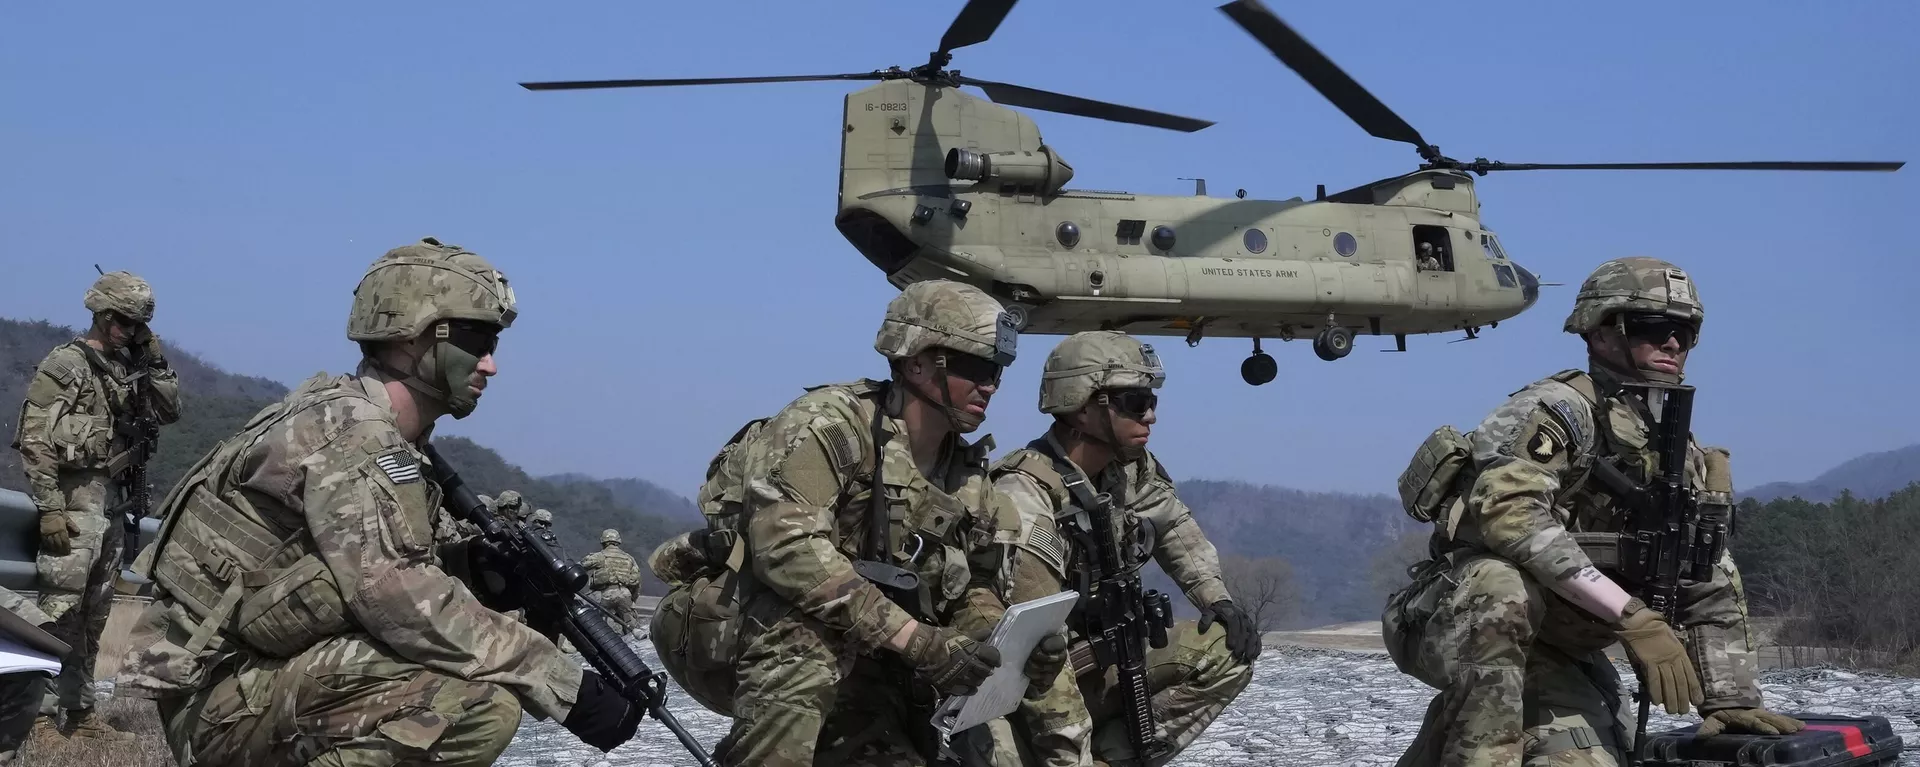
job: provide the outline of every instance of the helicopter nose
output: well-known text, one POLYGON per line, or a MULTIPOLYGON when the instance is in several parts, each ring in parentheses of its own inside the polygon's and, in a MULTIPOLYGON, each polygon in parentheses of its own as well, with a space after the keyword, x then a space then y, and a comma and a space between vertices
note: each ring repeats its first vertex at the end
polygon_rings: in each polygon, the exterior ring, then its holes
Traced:
POLYGON ((1530 308, 1539 298, 1541 284, 1537 276, 1521 265, 1515 263, 1514 266, 1518 274, 1523 293, 1523 298, 1526 307, 1530 308))

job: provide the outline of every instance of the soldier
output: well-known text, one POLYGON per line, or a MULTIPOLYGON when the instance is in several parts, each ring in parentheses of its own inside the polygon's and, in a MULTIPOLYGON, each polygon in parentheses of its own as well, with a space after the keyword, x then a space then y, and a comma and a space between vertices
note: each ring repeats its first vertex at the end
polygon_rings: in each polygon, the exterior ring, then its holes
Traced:
MULTIPOLYGON (((948 280, 911 283, 889 303, 874 346, 889 361, 892 378, 816 387, 787 406, 740 446, 744 487, 740 531, 747 563, 741 566, 736 640, 718 649, 736 671, 722 680, 700 676, 718 686, 689 692, 701 700, 725 704, 734 724, 715 752, 725 765, 924 764, 934 755, 929 720, 936 695, 968 694, 1001 663, 997 649, 979 641, 1004 610, 1003 562, 1010 553, 1012 520, 994 496, 986 475, 990 438, 970 445, 961 438, 980 426, 1003 369, 1014 360, 1017 333, 999 303, 977 288, 948 280), (866 575, 895 586, 887 590, 866 575)), ((665 642, 656 620, 655 644, 665 642)))
MULTIPOLYGON (((1646 483, 1657 464, 1647 403, 1630 382, 1679 383, 1705 314, 1687 273, 1663 261, 1637 256, 1603 263, 1583 284, 1563 329, 1585 339, 1589 369, 1565 371, 1520 389, 1465 438, 1443 427, 1420 452, 1458 455, 1459 477, 1433 480, 1425 468, 1449 462, 1417 460, 1402 478, 1401 491, 1410 507, 1438 498, 1415 514, 1434 520, 1433 558, 1415 568, 1415 582, 1393 596, 1383 619, 1399 667, 1440 690, 1400 765, 1576 765, 1597 767, 1630 764, 1632 715, 1622 703, 1618 676, 1602 649, 1619 640, 1642 669, 1652 701, 1678 716, 1694 705, 1705 714, 1702 735, 1726 730, 1776 734, 1798 731, 1802 723, 1763 709, 1745 602, 1734 560, 1723 552, 1709 582, 1683 582, 1677 610, 1685 645, 1663 617, 1624 589, 1634 587, 1615 570, 1617 533, 1629 522, 1630 511, 1589 473, 1592 462, 1611 462, 1635 482, 1646 483)), ((1733 503, 1725 450, 1691 445, 1688 472, 1704 510, 1726 520, 1733 503)))
POLYGON ((589 576, 592 595, 599 604, 607 609, 621 625, 624 633, 632 633, 642 624, 635 603, 639 596, 641 587, 639 566, 635 559, 620 548, 621 536, 617 530, 609 528, 602 531, 600 538, 601 550, 585 558, 582 563, 589 576))
POLYGON ((346 336, 360 344, 364 356, 354 375, 313 376, 199 461, 162 504, 164 527, 139 564, 155 580, 155 600, 141 616, 118 684, 130 694, 157 699, 167 742, 181 764, 309 765, 492 764, 515 732, 523 712, 557 721, 591 745, 607 750, 631 737, 639 718, 611 686, 562 655, 551 640, 489 607, 514 607, 472 568, 490 561, 482 545, 434 547, 432 517, 441 496, 421 450, 439 416, 469 416, 497 369, 493 354, 499 335, 516 317, 514 294, 504 276, 477 254, 430 239, 389 251, 370 266, 355 291, 346 336))
MULTIPOLYGON (((1068 484, 1086 481, 1093 493, 1111 494, 1120 541, 1143 533, 1150 548, 1126 547, 1127 568, 1137 570, 1149 555, 1172 577, 1203 617, 1174 624, 1166 648, 1147 650, 1146 662, 1159 735, 1172 749, 1150 763, 1163 764, 1192 742, 1249 683, 1262 640, 1249 615, 1233 602, 1222 576, 1216 551, 1180 498, 1164 466, 1147 450, 1164 369, 1152 348, 1119 331, 1089 331, 1068 336, 1049 354, 1042 376, 1039 405, 1055 422, 1044 435, 998 461, 992 470, 995 488, 1018 510, 1020 522, 1012 604, 1072 589, 1080 576, 1074 563, 1080 553, 1067 528, 1082 510, 1068 484)), ((1030 762, 1049 765, 1085 764, 1088 755, 1106 765, 1141 764, 1128 741, 1122 695, 1112 671, 1094 668, 1090 658, 1062 670, 1048 689, 1000 727, 1024 730, 1018 737, 996 728, 996 760, 1002 764, 1021 764, 1014 742, 1030 744, 1030 762)), ((1075 658, 1084 658, 1086 637, 1069 628, 1075 658)))
POLYGON ((178 378, 163 355, 158 337, 148 327, 156 308, 150 285, 130 272, 118 271, 100 276, 83 296, 93 320, 86 334, 49 352, 30 381, 13 446, 19 450, 40 522, 40 548, 36 561, 40 593, 39 608, 56 621, 52 633, 74 649, 52 687, 34 727, 36 734, 56 734, 55 719, 63 709, 73 736, 129 742, 133 735, 115 730, 94 716, 93 673, 100 637, 108 617, 124 539, 120 505, 126 500, 125 476, 144 447, 136 419, 171 425, 179 418, 178 378))
POLYGON ((541 508, 533 511, 529 518, 529 524, 542 529, 552 530, 553 520, 550 511, 541 508))
MULTIPOLYGON (((34 723, 39 720, 38 711, 45 693, 48 678, 40 672, 19 672, 0 675, 0 767, 12 763, 34 723)), ((50 632, 54 627, 55 620, 39 609, 34 602, 0 586, 0 608, 22 619, 28 624, 50 632)))
POLYGON ((1423 271, 1437 271, 1441 269, 1441 263, 1435 255, 1433 245, 1428 242, 1420 242, 1417 247, 1418 252, 1417 269, 1423 271))

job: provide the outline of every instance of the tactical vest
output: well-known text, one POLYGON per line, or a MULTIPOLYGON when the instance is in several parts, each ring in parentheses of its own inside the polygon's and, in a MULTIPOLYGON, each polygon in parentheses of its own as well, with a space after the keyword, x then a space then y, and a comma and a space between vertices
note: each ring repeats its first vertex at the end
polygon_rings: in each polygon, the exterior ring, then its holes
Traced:
MULTIPOLYGON (((993 467, 991 475, 995 480, 1009 472, 1016 472, 1031 478, 1045 491, 1052 502, 1053 516, 1056 526, 1081 513, 1083 509, 1070 491, 1056 458, 1043 437, 1003 459, 993 467)), ((1114 498, 1114 512, 1111 520, 1116 538, 1124 543, 1121 547, 1125 565, 1124 574, 1136 572, 1152 558, 1157 539, 1151 522, 1132 513, 1125 496, 1114 498)), ((1024 532, 1026 549, 1041 557, 1058 572, 1066 576, 1069 583, 1075 582, 1071 544, 1057 529, 1030 527, 1024 532)), ((1155 460, 1155 474, 1163 480, 1171 482, 1163 467, 1155 460)))
MULTIPOLYGON (((59 348, 71 348, 86 362, 82 366, 56 360, 39 370, 64 387, 77 387, 73 411, 62 415, 52 426, 50 444, 62 469, 103 470, 115 476, 127 467, 136 438, 131 429, 134 388, 105 356, 82 341, 74 340, 59 348)), ((16 424, 17 430, 12 446, 16 451, 20 445, 18 430, 24 428, 27 402, 23 400, 16 424)))
MULTIPOLYGON (((198 656, 209 650, 234 649, 232 641, 267 657, 289 658, 326 638, 352 629, 343 597, 304 525, 287 528, 263 514, 237 485, 242 461, 273 428, 301 411, 344 397, 366 397, 350 386, 337 385, 323 373, 307 380, 285 399, 258 412, 237 435, 219 444, 186 473, 159 508, 162 530, 136 566, 159 586, 159 595, 172 599, 194 622, 185 650, 198 656)), ((370 457, 393 448, 368 439, 364 447, 370 457)), ((430 496, 439 492, 428 483, 430 496)))

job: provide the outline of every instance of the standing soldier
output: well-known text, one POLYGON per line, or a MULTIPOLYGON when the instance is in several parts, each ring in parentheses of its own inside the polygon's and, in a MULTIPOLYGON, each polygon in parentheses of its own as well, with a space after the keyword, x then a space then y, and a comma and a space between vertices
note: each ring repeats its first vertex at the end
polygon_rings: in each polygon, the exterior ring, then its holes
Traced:
MULTIPOLYGON (((1721 551, 1709 581, 1682 581, 1676 612, 1685 645, 1663 616, 1626 591, 1637 586, 1619 572, 1618 534, 1632 522, 1628 505, 1594 477, 1595 465, 1608 463, 1644 487, 1659 465, 1648 402, 1633 383, 1678 384, 1705 317, 1693 283, 1685 272, 1664 261, 1636 256, 1603 263, 1583 284, 1564 329, 1585 339, 1589 369, 1565 371, 1520 389, 1466 437, 1444 426, 1425 442, 1399 484, 1411 515, 1434 521, 1433 558, 1415 568, 1414 582, 1391 597, 1383 618, 1390 650, 1400 668, 1439 690, 1400 765, 1481 765, 1517 767, 1523 763, 1604 767, 1629 764, 1633 746, 1615 669, 1601 650, 1619 640, 1638 664, 1653 703, 1678 716, 1694 705, 1706 716, 1700 734, 1735 731, 1776 734, 1798 731, 1803 723, 1763 709, 1745 603, 1732 557, 1721 551)), ((1705 517, 1730 520, 1733 488, 1724 450, 1689 442, 1687 473, 1705 517)))
POLYGON ((637 561, 620 548, 621 538, 617 530, 609 528, 602 531, 600 538, 601 550, 583 559, 582 564, 589 576, 592 595, 599 604, 607 609, 623 627, 623 633, 633 633, 642 624, 635 604, 640 594, 640 573, 637 561))
POLYGON ((163 356, 159 339, 148 327, 155 310, 154 296, 149 284, 129 272, 118 271, 101 275, 85 294, 84 305, 93 315, 86 334, 49 352, 31 379, 13 445, 20 453, 40 523, 40 549, 36 563, 40 589, 39 608, 56 621, 51 633, 72 647, 72 653, 49 693, 34 727, 35 733, 56 733, 54 718, 64 709, 73 736, 129 742, 133 735, 115 730, 94 716, 93 671, 100 636, 110 613, 115 576, 120 569, 124 536, 121 505, 130 496, 123 484, 133 462, 144 460, 146 434, 138 421, 169 425, 179 418, 178 378, 163 356))
POLYGON ((439 416, 469 416, 497 369, 493 355, 500 333, 516 319, 514 296, 505 276, 473 252, 430 239, 389 251, 370 266, 355 292, 346 333, 364 352, 354 375, 315 375, 200 460, 162 504, 163 528, 141 563, 155 581, 155 600, 140 617, 120 679, 120 689, 157 700, 167 741, 180 764, 276 766, 406 764, 489 765, 506 748, 525 711, 556 721, 603 751, 626 741, 638 722, 627 701, 595 673, 564 657, 549 639, 489 607, 515 607, 471 568, 491 561, 479 545, 434 547, 432 516, 441 496, 421 447, 439 416))
POLYGON ((1201 620, 1175 622, 1165 647, 1145 651, 1152 711, 1165 752, 1149 761, 1136 756, 1128 738, 1128 716, 1114 670, 1095 666, 1087 651, 1087 637, 1078 630, 1085 594, 1068 623, 1074 662, 1004 725, 1024 732, 1018 737, 996 729, 996 760, 1001 764, 1075 765, 1090 757, 1110 765, 1163 764, 1191 743, 1249 683, 1262 640, 1249 615, 1233 602, 1222 576, 1216 551, 1180 498, 1164 466, 1147 450, 1164 369, 1151 347, 1119 331, 1089 331, 1068 336, 1049 354, 1042 376, 1039 405, 1055 422, 1044 435, 1001 459, 993 468, 994 487, 1017 508, 1021 525, 1012 604, 1068 590, 1083 582, 1081 538, 1091 536, 1082 500, 1073 486, 1110 497, 1115 536, 1124 542, 1122 573, 1137 572, 1151 556, 1202 613, 1201 620), (1015 742, 1031 746, 1027 758, 1013 753, 1015 742))

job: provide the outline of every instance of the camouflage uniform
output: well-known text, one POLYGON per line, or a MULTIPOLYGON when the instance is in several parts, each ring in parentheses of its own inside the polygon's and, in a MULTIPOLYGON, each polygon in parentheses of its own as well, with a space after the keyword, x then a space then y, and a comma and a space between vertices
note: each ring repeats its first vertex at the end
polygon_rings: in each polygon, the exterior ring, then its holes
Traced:
POLYGON ((641 582, 638 562, 619 547, 620 537, 616 530, 606 529, 601 534, 602 550, 583 559, 582 564, 589 576, 592 597, 621 624, 623 633, 632 633, 640 628, 641 620, 635 603, 640 595, 641 582))
MULTIPOLYGON (((997 764, 1085 765, 1093 758, 1109 763, 1130 763, 1134 755, 1126 735, 1124 698, 1115 669, 1096 669, 1086 648, 1086 638, 1076 629, 1069 631, 1074 660, 1040 698, 1023 701, 1019 713, 1005 724, 996 723, 997 764), (1014 744, 1025 744, 1024 754, 1014 754, 1014 744)), ((1145 521, 1154 533, 1150 554, 1195 606, 1204 608, 1230 598, 1216 551, 1180 498, 1164 466, 1149 452, 1131 460, 1117 459, 1088 480, 1095 492, 1113 496, 1118 540, 1129 541, 1145 521)), ((1052 431, 1000 459, 992 469, 995 489, 1017 509, 1021 521, 1011 604, 1027 601, 1074 588, 1075 547, 1062 525, 1080 510, 1066 488, 1054 458, 1068 453, 1052 431)), ((1175 623, 1165 648, 1148 648, 1146 662, 1159 735, 1173 748, 1152 763, 1163 764, 1189 745, 1250 682, 1253 667, 1232 657, 1226 648, 1226 630, 1199 632, 1196 620, 1175 623)), ((1150 348, 1116 331, 1079 333, 1057 346, 1043 375, 1042 412, 1069 413, 1081 409, 1096 389, 1158 386, 1161 373, 1150 348), (1109 371, 1099 380, 1082 383, 1075 392, 1055 393, 1073 382, 1057 381, 1062 359, 1084 357, 1089 352, 1146 360, 1137 371, 1109 371)), ((1146 563, 1143 558, 1129 563, 1135 570, 1146 563)))
MULTIPOLYGON (((43 673, 0 674, 0 765, 9 764, 25 741, 28 732, 38 712, 48 679, 43 673)), ((5 610, 25 620, 29 624, 47 629, 52 628, 53 618, 40 610, 33 602, 5 588, 0 588, 0 610, 5 610)))
POLYGON ((142 615, 118 684, 130 694, 157 699, 169 745, 180 764, 296 765, 489 764, 507 746, 524 709, 539 718, 565 719, 581 693, 582 671, 546 638, 481 604, 466 583, 466 550, 457 544, 436 547, 434 517, 441 494, 417 445, 402 437, 385 381, 396 379, 462 417, 474 404, 464 391, 448 394, 483 356, 457 348, 453 320, 481 321, 503 329, 514 317, 513 296, 502 275, 471 252, 430 240, 391 251, 372 265, 357 291, 348 337, 364 342, 410 339, 437 331, 441 340, 407 372, 369 358, 353 376, 315 375, 200 460, 163 503, 163 530, 138 563, 155 581, 155 600, 142 615))
MULTIPOLYGON (((1415 581, 1393 597, 1386 615, 1389 645, 1402 669, 1441 691, 1430 705, 1420 734, 1399 764, 1609 766, 1629 763, 1634 712, 1623 702, 1619 677, 1602 651, 1618 639, 1619 626, 1597 619, 1547 587, 1591 565, 1621 584, 1613 536, 1630 522, 1630 512, 1589 474, 1593 461, 1611 461, 1636 482, 1647 483, 1657 464, 1646 405, 1609 361, 1595 360, 1588 371, 1565 371, 1515 392, 1466 438, 1471 462, 1437 519, 1432 546, 1439 556, 1415 567, 1415 581)), ((1730 555, 1721 556, 1710 582, 1683 582, 1676 620, 1705 694, 1703 712, 1761 706, 1752 641, 1739 575, 1730 555)), ((1605 264, 1583 287, 1568 332, 1588 332, 1617 310, 1630 294, 1698 325, 1700 308, 1685 273, 1650 259, 1628 259, 1605 264)), ((1706 514, 1725 520, 1731 513, 1731 481, 1725 469, 1725 451, 1692 444, 1686 471, 1706 514)))
MULTIPOLYGON (((83 337, 51 350, 29 382, 13 446, 19 450, 32 497, 45 525, 53 516, 65 516, 70 551, 62 555, 51 554, 44 543, 36 561, 40 589, 39 608, 56 620, 51 633, 71 646, 74 652, 46 698, 42 714, 93 710, 93 675, 100 635, 109 616, 124 536, 119 514, 109 515, 127 496, 121 484, 142 438, 133 427, 134 418, 144 416, 159 424, 172 424, 179 418, 178 377, 160 354, 157 340, 147 340, 124 349, 103 351, 91 347, 83 337), (136 387, 143 376, 150 396, 137 398, 136 387)), ((145 282, 127 272, 113 272, 99 278, 86 294, 85 301, 99 329, 103 315, 116 314, 143 325, 153 317, 153 293, 145 282)))
MULTIPOLYGON (((933 472, 918 471, 902 414, 909 392, 903 384, 864 380, 813 388, 771 418, 742 430, 722 453, 737 486, 728 488, 732 511, 710 523, 739 545, 727 576, 737 589, 738 616, 683 629, 690 603, 704 600, 689 580, 705 584, 729 554, 706 560, 684 536, 660 547, 648 562, 673 588, 656 610, 652 638, 671 674, 701 703, 735 720, 715 752, 725 765, 926 764, 934 693, 887 643, 913 619, 927 626, 990 626, 1004 610, 1004 570, 1015 522, 986 479, 991 438, 971 444, 950 432, 933 472), (855 572, 854 561, 868 558, 863 545, 877 488, 891 517, 885 561, 918 573, 920 587, 900 604, 855 572), (689 641, 714 643, 689 654, 689 641)), ((935 280, 909 286, 892 302, 874 346, 895 361, 937 346, 1006 364, 1012 361, 1014 332, 997 302, 970 286, 935 280)), ((711 477, 701 500, 710 500, 711 477)))

